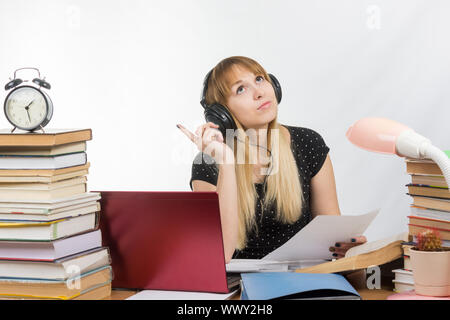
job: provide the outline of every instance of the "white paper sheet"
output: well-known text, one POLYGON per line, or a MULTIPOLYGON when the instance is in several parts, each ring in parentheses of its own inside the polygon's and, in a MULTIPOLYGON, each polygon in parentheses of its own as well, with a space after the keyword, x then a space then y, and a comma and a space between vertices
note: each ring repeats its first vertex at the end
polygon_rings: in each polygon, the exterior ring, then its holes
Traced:
POLYGON ((241 273, 244 272, 267 272, 288 271, 288 264, 274 261, 267 261, 259 259, 232 259, 226 266, 226 271, 229 272, 241 273))
POLYGON ((328 260, 313 260, 291 261, 278 261, 255 259, 232 259, 226 266, 226 271, 229 272, 241 273, 246 272, 292 272, 299 268, 304 268, 309 267, 326 262, 328 260))
POLYGON ((294 236, 283 245, 261 259, 266 260, 283 261, 333 259, 332 254, 329 250, 329 246, 333 246, 337 242, 350 242, 353 237, 362 235, 379 212, 379 208, 366 214, 360 215, 342 215, 338 216, 324 215, 317 216, 294 236))
POLYGON ((230 293, 222 294, 213 293, 195 292, 177 291, 155 290, 143 290, 125 300, 225 300, 233 296, 238 290, 236 290, 230 293))

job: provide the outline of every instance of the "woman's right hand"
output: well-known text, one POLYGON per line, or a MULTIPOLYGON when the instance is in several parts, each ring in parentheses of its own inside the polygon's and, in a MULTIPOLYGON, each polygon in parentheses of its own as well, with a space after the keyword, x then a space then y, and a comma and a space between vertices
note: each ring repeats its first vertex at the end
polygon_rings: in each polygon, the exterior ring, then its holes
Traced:
POLYGON ((177 127, 197 146, 198 150, 210 156, 214 159, 217 164, 227 164, 234 163, 234 154, 232 150, 228 145, 224 143, 224 139, 222 133, 218 130, 219 126, 211 122, 209 122, 198 127, 194 134, 187 129, 183 126, 177 123, 177 127))

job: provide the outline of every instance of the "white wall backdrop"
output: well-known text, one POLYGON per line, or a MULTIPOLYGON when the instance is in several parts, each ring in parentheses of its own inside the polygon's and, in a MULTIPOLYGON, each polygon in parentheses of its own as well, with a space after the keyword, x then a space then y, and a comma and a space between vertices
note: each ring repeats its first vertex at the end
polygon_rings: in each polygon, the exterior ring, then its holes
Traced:
MULTIPOLYGON (((204 121, 199 99, 202 81, 207 71, 223 58, 233 55, 245 55, 257 60, 280 80, 283 90, 283 100, 280 106, 279 119, 281 123, 312 128, 322 134, 329 147, 334 167, 341 210, 345 214, 361 214, 380 207, 380 213, 366 234, 370 241, 406 230, 410 200, 404 185, 409 182, 403 159, 366 152, 350 144, 345 137, 346 130, 354 121, 367 116, 387 117, 402 122, 429 138, 441 149, 450 149, 449 121, 450 117, 450 80, 449 1, 387 0, 270 1, 264 0, 172 0, 168 1, 108 0, 32 0, 10 1, 0 0, 0 78, 5 84, 16 68, 27 66, 37 67, 53 87, 49 92, 56 107, 49 128, 93 128, 93 140, 88 143, 88 156, 91 166, 88 183, 90 190, 188 190, 192 157, 197 153, 195 146, 174 126, 179 122, 193 130, 204 121)), ((0 127, 10 127, 5 118, 0 117, 0 127)))

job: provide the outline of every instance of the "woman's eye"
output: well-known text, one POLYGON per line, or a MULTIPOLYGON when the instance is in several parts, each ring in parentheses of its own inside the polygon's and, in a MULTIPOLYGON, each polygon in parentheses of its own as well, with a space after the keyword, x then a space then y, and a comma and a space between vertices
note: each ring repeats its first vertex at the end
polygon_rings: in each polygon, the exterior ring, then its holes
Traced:
POLYGON ((264 79, 264 77, 262 76, 257 76, 256 79, 257 82, 262 82, 264 79))
POLYGON ((236 91, 237 94, 239 94, 243 92, 244 87, 243 86, 239 86, 236 91))

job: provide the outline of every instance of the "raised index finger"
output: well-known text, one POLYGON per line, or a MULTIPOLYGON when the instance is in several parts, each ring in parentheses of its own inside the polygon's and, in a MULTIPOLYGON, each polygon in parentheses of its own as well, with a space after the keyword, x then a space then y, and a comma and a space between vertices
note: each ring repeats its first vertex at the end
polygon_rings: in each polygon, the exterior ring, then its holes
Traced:
POLYGON ((190 140, 194 143, 196 143, 198 137, 191 132, 183 126, 179 124, 177 124, 177 126, 190 140))

